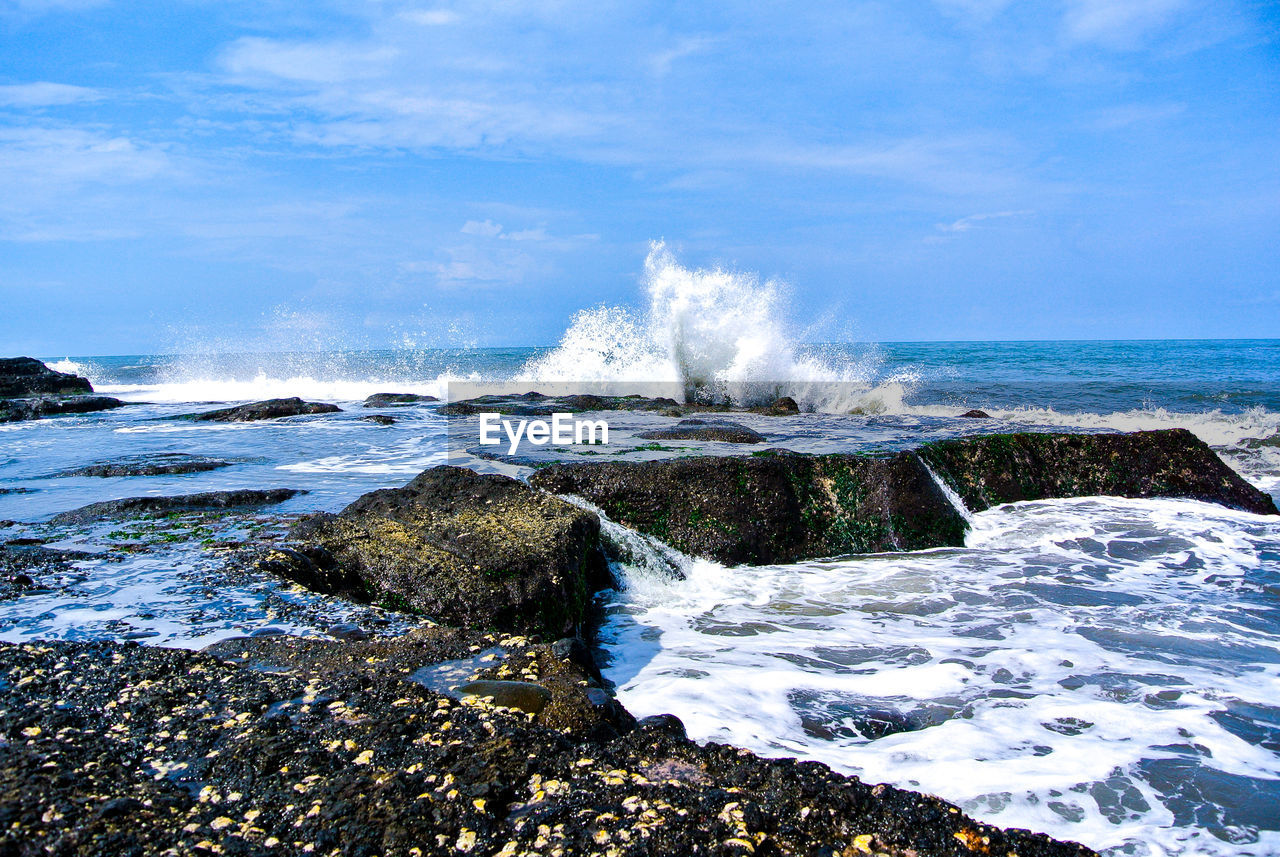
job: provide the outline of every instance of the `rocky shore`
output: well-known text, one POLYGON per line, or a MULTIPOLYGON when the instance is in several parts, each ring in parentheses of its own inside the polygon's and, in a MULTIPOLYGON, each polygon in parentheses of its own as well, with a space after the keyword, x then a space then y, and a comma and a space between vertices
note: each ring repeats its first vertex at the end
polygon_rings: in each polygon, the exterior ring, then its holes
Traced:
POLYGON ((647 855, 1025 855, 1090 855, 1082 846, 978 823, 939 799, 841 776, 818 763, 762 759, 733 747, 689 742, 675 718, 657 717, 634 725, 615 712, 579 719, 570 700, 535 713, 492 705, 484 697, 452 698, 413 681, 414 672, 437 661, 496 645, 505 653, 499 666, 524 678, 574 689, 575 667, 527 640, 431 629, 392 643, 307 644, 273 640, 221 646, 209 655, 107 642, 1 645, 0 691, 0 853, 20 854, 647 855))
MULTIPOLYGON (((969 512, 1002 502, 1108 493, 1131 497, 1189 497, 1268 515, 1277 508, 1186 431, 1112 435, 1019 434, 961 438, 885 455, 806 455, 769 448, 738 456, 550 465, 524 481, 447 466, 427 470, 401 488, 370 492, 338 513, 302 517, 281 541, 243 544, 236 560, 306 586, 420 616, 420 627, 404 636, 372 639, 358 630, 327 640, 269 636, 226 640, 201 653, 107 642, 0 645, 0 854, 140 854, 831 855, 1083 855, 1085 847, 979 823, 937 798, 839 775, 821 764, 762 759, 732 747, 690 742, 673 716, 636 720, 615 701, 590 655, 594 593, 611 585, 600 516, 556 494, 583 497, 611 519, 688 553, 732 564, 765 564, 836 555, 962 545, 969 512)), ((284 500, 295 492, 281 489, 127 498, 62 513, 54 524, 78 525, 104 519, 259 506, 284 500)), ((9 543, 0 555, 13 598, 76 557, 33 544, 9 543)), ((708 419, 674 427, 733 443, 754 441, 734 425, 708 419)), ((272 403, 259 403, 218 420, 282 416, 272 403)), ((517 413, 566 404, 524 396, 506 402, 517 413)), ((300 400, 283 400, 291 413, 325 413, 300 400)), ((74 475, 129 475, 106 464, 74 475)), ((667 407, 664 401, 636 399, 635 409, 667 407)))
POLYGON ((117 408, 126 404, 122 401, 109 396, 92 395, 93 389, 88 379, 76 375, 54 371, 41 362, 29 357, 0 358, 0 423, 40 419, 49 416, 87 413, 117 408))

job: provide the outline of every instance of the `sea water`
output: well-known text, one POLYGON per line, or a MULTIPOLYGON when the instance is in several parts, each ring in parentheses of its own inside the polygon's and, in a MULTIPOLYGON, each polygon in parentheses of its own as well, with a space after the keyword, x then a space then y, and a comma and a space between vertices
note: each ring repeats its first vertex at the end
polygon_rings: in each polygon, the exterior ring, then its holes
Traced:
MULTIPOLYGON (((973 514, 965 548, 734 568, 687 557, 604 521, 612 539, 628 542, 600 635, 606 675, 634 714, 675 713, 695 738, 825 762, 838 770, 943 796, 985 821, 1047 832, 1114 854, 1280 854, 1280 521, 1192 501, 1081 498, 1008 505, 973 514)), ((97 391, 134 403, 118 410, 0 426, 0 518, 23 522, 0 533, 53 539, 51 546, 93 550, 137 538, 145 550, 103 553, 75 563, 66 584, 0 603, 0 640, 122 638, 197 648, 222 637, 259 631, 317 634, 372 609, 306 593, 261 574, 226 571, 225 555, 200 543, 273 532, 295 514, 340 508, 366 491, 403 484, 424 468, 460 457, 479 469, 527 476, 528 468, 468 456, 433 405, 379 409, 397 420, 389 427, 364 420, 363 398, 375 392, 413 392, 445 398, 455 382, 505 382, 518 392, 553 383, 666 385, 675 395, 748 403, 791 394, 806 412, 794 417, 734 416, 782 447, 818 452, 896 448, 979 431, 1064 428, 1092 431, 1187 427, 1263 491, 1280 493, 1280 341, 810 344, 803 327, 788 323, 785 286, 732 271, 685 269, 660 247, 650 257, 639 307, 589 309, 572 320, 556 348, 106 356, 43 355, 56 368, 89 376, 97 391), (264 512, 229 517, 214 539, 180 521, 171 526, 202 539, 150 540, 118 523, 60 529, 46 523, 57 512, 113 497, 288 486, 309 492, 264 512), (342 413, 249 424, 194 423, 172 417, 231 403, 291 395, 339 404, 342 413), (226 459, 230 467, 192 475, 101 479, 57 475, 87 464, 157 453, 181 453, 226 459), (970 407, 987 411, 991 420, 958 419, 970 407)), ((667 417, 609 414, 627 457, 733 451, 696 443, 665 451, 642 450, 635 433, 667 417)), ((381 613, 372 620, 392 634, 413 620, 381 613)))

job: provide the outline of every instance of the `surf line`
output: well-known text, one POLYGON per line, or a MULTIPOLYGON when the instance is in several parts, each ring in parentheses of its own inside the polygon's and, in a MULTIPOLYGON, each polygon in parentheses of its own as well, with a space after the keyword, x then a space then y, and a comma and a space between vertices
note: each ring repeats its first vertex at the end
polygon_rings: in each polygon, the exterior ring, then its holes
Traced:
POLYGON ((523 439, 535 445, 544 445, 550 442, 560 445, 577 444, 609 444, 609 428, 607 420, 591 420, 577 419, 570 413, 553 413, 550 422, 543 420, 517 420, 503 419, 499 413, 481 413, 479 417, 479 444, 484 445, 499 445, 503 440, 497 429, 501 428, 509 443, 508 455, 514 455, 523 439))

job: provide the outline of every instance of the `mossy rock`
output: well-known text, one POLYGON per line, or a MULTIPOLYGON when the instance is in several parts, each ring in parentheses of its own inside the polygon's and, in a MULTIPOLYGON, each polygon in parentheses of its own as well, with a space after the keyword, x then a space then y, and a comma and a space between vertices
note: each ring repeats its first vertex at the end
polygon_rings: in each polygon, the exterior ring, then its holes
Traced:
POLYGON ((699 457, 660 461, 557 464, 534 473, 530 483, 555 493, 581 495, 600 507, 612 520, 663 540, 680 551, 730 564, 766 564, 845 554, 911 550, 963 543, 965 523, 916 456, 908 452, 881 459, 850 455, 808 456, 780 450, 769 456, 735 457, 699 457))
POLYGON ((595 515, 508 477, 478 474, 462 467, 442 466, 425 471, 403 488, 379 490, 362 496, 337 515, 321 514, 302 520, 292 529, 295 547, 271 552, 262 566, 317 590, 340 593, 428 616, 440 622, 470 628, 563 636, 578 627, 594 592, 611 584, 599 547, 599 520, 595 515))
POLYGON ((1280 514, 1271 498, 1238 475, 1205 443, 1185 428, 1120 434, 1020 433, 970 437, 931 443, 921 448, 920 454, 961 497, 971 510, 980 511, 1007 502, 1083 496, 1166 497, 1195 499, 1259 514, 1280 514))

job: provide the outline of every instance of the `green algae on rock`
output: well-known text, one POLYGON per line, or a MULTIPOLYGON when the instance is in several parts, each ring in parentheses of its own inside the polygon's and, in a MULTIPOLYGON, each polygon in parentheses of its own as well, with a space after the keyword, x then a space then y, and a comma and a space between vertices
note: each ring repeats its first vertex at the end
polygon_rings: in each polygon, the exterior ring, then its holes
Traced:
POLYGON ((182 512, 218 511, 278 504, 306 492, 298 489, 276 488, 272 489, 245 489, 205 492, 181 495, 132 497, 94 503, 54 515, 50 522, 61 525, 86 523, 99 520, 161 513, 182 512))
POLYGON ((595 515, 508 477, 478 474, 464 468, 441 466, 426 471, 402 488, 380 490, 364 495, 337 514, 320 514, 300 521, 291 532, 296 546, 270 550, 262 561, 262 568, 291 578, 315 590, 385 602, 390 607, 424 614, 438 621, 477 629, 546 634, 554 638, 573 632, 582 622, 593 593, 611 584, 599 545, 599 521, 595 515))
POLYGON ((730 564, 768 564, 844 554, 911 550, 963 544, 965 522, 915 454, 906 452, 887 457, 840 454, 812 456, 780 450, 750 457, 697 457, 663 461, 554 464, 535 473, 529 483, 554 493, 580 495, 598 506, 614 521, 653 536, 686 553, 730 564))
POLYGON ((174 418, 196 421, 233 422, 244 422, 274 419, 291 416, 332 413, 340 412, 342 408, 326 403, 307 402, 298 397, 272 399, 211 411, 180 415, 174 418))
POLYGON ((975 512, 1003 503, 1030 500, 1103 495, 1136 498, 1163 497, 1196 499, 1258 514, 1280 514, 1272 498, 1247 482, 1218 457, 1208 445, 1184 428, 1119 434, 1018 433, 968 437, 925 444, 918 452, 975 512))
POLYGON ((1269 496, 1250 485, 1189 431, 1182 429, 1128 434, 1039 433, 975 436, 927 444, 919 450, 878 457, 846 454, 808 455, 769 449, 749 457, 705 457, 646 462, 556 463, 531 475, 529 483, 554 493, 583 496, 618 523, 651 535, 686 553, 728 563, 768 564, 847 554, 963 546, 967 523, 931 475, 930 468, 957 492, 972 512, 1011 501, 1098 495, 1193 498, 1261 514, 1278 514, 1269 496))

